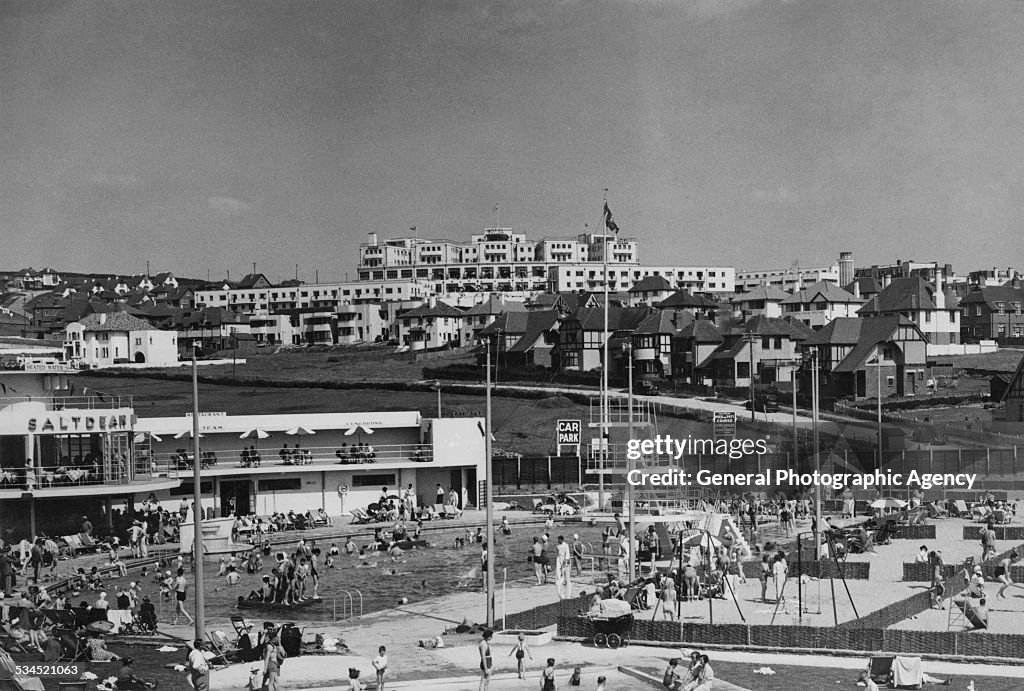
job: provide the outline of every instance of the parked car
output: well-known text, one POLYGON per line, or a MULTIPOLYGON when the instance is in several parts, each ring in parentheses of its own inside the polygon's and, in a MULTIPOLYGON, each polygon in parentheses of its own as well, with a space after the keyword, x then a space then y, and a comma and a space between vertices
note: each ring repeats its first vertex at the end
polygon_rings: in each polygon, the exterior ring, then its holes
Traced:
MULTIPOLYGON (((779 407, 777 401, 773 398, 765 396, 755 396, 756 405, 755 412, 772 413, 779 412, 779 407)), ((750 410, 752 409, 752 405, 751 400, 748 399, 744 404, 745 409, 750 410)))
POLYGON ((658 395, 660 391, 656 385, 647 380, 641 380, 634 383, 633 389, 633 393, 639 395, 658 395))

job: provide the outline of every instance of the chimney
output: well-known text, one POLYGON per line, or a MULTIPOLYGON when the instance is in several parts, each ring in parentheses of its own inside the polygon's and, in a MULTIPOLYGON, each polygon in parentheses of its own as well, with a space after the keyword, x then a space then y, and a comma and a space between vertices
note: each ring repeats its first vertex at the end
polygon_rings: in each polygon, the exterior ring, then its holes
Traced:
POLYGON ((943 270, 936 263, 934 273, 934 277, 935 293, 933 297, 935 304, 938 309, 945 309, 945 298, 943 290, 943 270))
POLYGON ((376 247, 378 244, 378 237, 376 232, 369 232, 368 235, 368 242, 369 246, 376 247))
POLYGON ((100 314, 99 312, 99 323, 100 325, 104 325, 106 323, 107 319, 107 315, 105 312, 101 312, 100 314))
POLYGON ((859 280, 854 280, 852 283, 853 291, 853 295, 857 298, 861 298, 861 293, 860 284, 859 280))
POLYGON ((891 283, 892 278, 891 274, 886 273, 882 278, 882 286, 883 290, 888 287, 891 283))
POLYGON ((437 297, 432 295, 428 299, 428 306, 431 308, 435 308, 437 305, 437 297))

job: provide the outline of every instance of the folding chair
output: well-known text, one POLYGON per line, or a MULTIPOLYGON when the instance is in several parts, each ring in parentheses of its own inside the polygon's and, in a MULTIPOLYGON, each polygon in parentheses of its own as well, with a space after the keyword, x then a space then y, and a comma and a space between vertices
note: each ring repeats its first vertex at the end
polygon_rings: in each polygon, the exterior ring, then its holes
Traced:
POLYGON ((872 656, 869 662, 868 671, 872 680, 879 684, 884 684, 888 685, 890 679, 892 667, 895 660, 895 656, 872 656))
POLYGON ((215 655, 207 661, 213 666, 229 666, 232 662, 236 660, 240 651, 236 647, 232 646, 224 633, 220 631, 215 631, 211 632, 207 632, 207 637, 212 647, 215 655))
POLYGON ((88 649, 83 640, 74 629, 55 628, 53 632, 55 638, 60 641, 61 647, 61 660, 68 662, 88 661, 88 649))
POLYGON ((243 616, 237 615, 231 615, 230 620, 233 627, 238 637, 240 637, 252 630, 253 624, 247 621, 243 616))
MULTIPOLYGON (((23 645, 13 634, 13 630, 14 624, 4 624, 0 623, 0 647, 7 651, 20 653, 24 654, 28 654, 28 650, 23 645)), ((12 620, 16 617, 12 614, 12 620)), ((28 640, 26 635, 25 640, 28 640)))
POLYGON ((349 511, 352 518, 351 523, 356 524, 365 524, 371 522, 371 518, 364 509, 354 508, 349 511))

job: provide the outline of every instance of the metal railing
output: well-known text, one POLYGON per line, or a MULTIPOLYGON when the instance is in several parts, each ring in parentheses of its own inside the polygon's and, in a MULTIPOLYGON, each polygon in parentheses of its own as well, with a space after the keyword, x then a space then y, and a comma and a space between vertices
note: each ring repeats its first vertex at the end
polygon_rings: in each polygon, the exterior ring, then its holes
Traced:
MULTIPOLYGON (((133 407, 132 396, 5 396, 0 399, 0 404, 7 405, 32 402, 45 404, 47 410, 58 411, 68 409, 79 409, 100 410, 122 408, 129 408, 133 407)), ((93 433, 106 430, 89 430, 93 433)))
MULTIPOLYGON (((399 444, 389 445, 354 447, 301 447, 297 449, 289 447, 286 453, 281 449, 250 449, 246 448, 209 450, 199 449, 202 468, 219 467, 237 467, 250 468, 274 466, 339 465, 403 463, 412 462, 432 462, 434 458, 431 444, 399 444)), ((194 454, 191 448, 182 447, 172 452, 155 453, 147 463, 155 463, 160 472, 174 472, 193 469, 194 464, 194 454)))

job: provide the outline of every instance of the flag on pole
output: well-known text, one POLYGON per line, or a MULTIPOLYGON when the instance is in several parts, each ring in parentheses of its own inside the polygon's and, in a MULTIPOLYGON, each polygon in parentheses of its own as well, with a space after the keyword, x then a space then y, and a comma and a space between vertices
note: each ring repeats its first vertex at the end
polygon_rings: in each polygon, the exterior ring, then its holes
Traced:
POLYGON ((416 226, 412 226, 411 228, 410 226, 410 231, 415 232, 417 228, 416 226))
POLYGON ((613 219, 612 214, 608 205, 606 201, 604 207, 605 225, 606 229, 611 231, 615 233, 619 233, 619 228, 613 219))

